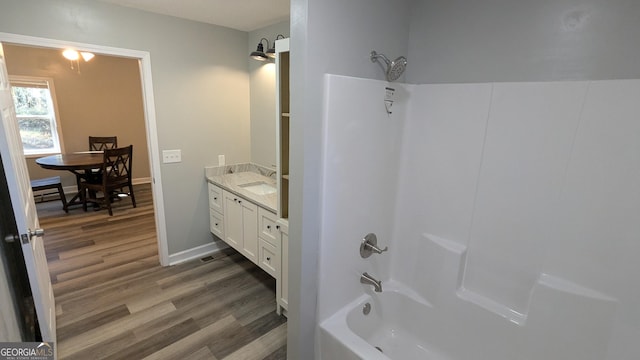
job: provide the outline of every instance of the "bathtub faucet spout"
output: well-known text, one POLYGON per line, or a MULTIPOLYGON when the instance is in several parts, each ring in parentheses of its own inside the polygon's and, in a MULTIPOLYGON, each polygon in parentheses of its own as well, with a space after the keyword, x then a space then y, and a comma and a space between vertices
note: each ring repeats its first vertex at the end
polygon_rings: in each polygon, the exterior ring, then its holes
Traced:
POLYGON ((361 275, 360 281, 362 284, 366 284, 371 285, 374 287, 374 291, 377 292, 382 292, 382 288, 381 281, 377 280, 370 275, 366 272, 361 275))

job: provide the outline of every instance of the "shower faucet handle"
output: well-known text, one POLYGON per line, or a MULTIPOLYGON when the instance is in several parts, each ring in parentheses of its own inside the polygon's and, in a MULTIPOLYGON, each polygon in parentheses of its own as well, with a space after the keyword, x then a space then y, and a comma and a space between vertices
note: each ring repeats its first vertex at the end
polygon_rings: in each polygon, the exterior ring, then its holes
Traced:
POLYGON ((373 253, 380 254, 383 252, 388 251, 388 247, 381 249, 377 247, 377 236, 373 233, 368 233, 362 240, 360 246, 360 254, 362 258, 366 258, 370 257, 373 253))

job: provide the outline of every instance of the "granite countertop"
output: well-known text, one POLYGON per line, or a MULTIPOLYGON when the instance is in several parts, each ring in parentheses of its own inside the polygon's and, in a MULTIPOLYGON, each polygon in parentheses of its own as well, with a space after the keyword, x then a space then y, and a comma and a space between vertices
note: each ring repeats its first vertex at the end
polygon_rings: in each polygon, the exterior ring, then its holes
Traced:
POLYGON ((264 183, 276 187, 276 179, 272 176, 266 176, 271 174, 272 170, 257 169, 252 166, 240 168, 226 167, 221 169, 220 167, 205 168, 205 176, 207 181, 224 189, 244 198, 253 203, 274 213, 277 213, 277 192, 264 195, 260 195, 250 191, 243 187, 243 185, 259 183, 264 183))

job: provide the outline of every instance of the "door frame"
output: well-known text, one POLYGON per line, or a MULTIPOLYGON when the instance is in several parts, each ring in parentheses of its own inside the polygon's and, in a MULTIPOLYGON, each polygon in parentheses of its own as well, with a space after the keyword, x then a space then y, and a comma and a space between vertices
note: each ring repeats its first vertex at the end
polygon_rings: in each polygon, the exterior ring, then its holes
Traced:
POLYGON ((0 43, 9 43, 50 48, 61 49, 72 47, 79 51, 86 51, 98 54, 129 58, 138 60, 141 78, 147 147, 150 163, 152 189, 159 258, 161 266, 169 266, 169 260, 163 191, 162 187, 160 153, 159 149, 154 98, 150 57, 150 53, 145 51, 68 41, 0 32, 0 43))

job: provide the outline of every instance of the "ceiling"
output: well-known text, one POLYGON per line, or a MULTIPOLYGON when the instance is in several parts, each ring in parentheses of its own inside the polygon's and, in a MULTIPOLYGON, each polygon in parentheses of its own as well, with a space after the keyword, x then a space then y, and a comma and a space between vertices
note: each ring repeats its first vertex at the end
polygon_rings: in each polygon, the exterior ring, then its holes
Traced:
POLYGON ((178 1, 174 0, 100 0, 109 3, 134 8, 146 11, 227 27, 243 31, 251 31, 289 19, 290 5, 289 0, 182 0, 178 1))

